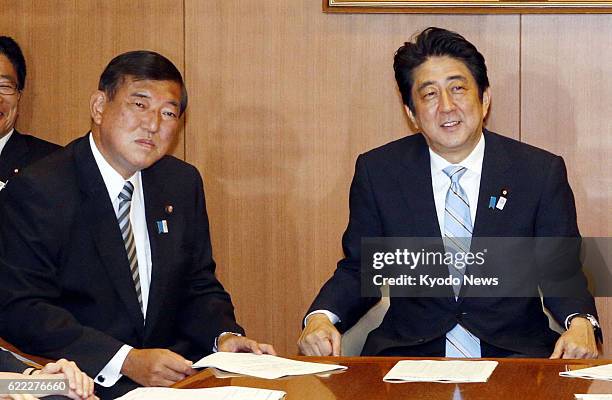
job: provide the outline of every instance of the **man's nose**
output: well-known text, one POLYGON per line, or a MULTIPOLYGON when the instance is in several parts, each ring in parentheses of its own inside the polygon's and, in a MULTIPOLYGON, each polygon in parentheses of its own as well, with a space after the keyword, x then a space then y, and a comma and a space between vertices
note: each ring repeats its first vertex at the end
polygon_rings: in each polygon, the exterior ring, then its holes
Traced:
POLYGON ((156 111, 152 110, 150 110, 150 111, 146 113, 146 116, 143 121, 143 126, 147 131, 152 132, 157 132, 159 129, 161 118, 161 116, 156 111))
POLYGON ((440 98, 440 101, 439 106, 441 111, 445 112, 449 112, 455 110, 455 106, 452 95, 446 91, 442 91, 440 98))

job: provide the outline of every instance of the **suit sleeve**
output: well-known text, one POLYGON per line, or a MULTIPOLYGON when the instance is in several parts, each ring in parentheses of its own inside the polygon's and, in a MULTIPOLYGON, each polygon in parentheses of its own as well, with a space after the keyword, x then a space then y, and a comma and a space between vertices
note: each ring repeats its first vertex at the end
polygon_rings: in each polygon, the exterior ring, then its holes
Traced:
POLYGON ((366 237, 377 237, 383 234, 382 226, 364 157, 360 156, 357 160, 349 197, 349 205, 350 211, 349 222, 342 239, 344 258, 340 260, 333 275, 324 285, 308 310, 307 314, 317 310, 327 310, 338 316, 341 320, 337 325, 338 329, 342 332, 348 329, 358 321, 373 305, 377 303, 380 297, 365 297, 361 295, 361 281, 360 277, 361 263, 361 238, 366 237))
POLYGON ((535 224, 535 235, 540 242, 537 246, 538 252, 537 256, 539 260, 547 260, 540 262, 541 276, 540 286, 544 296, 544 303, 559 323, 563 324, 569 314, 584 313, 597 316, 594 300, 587 287, 587 281, 581 267, 580 257, 580 247, 581 241, 578 228, 574 197, 568 181, 565 164, 561 157, 555 157, 551 162, 537 213, 535 224))
POLYGON ((8 372, 21 373, 28 367, 16 358, 9 352, 4 350, 0 350, 0 372, 8 372))
POLYGON ((197 349, 192 348, 186 353, 191 356, 200 357, 212 352, 216 337, 224 332, 230 332, 244 334, 244 330, 237 324, 231 299, 215 275, 216 265, 212 255, 211 241, 202 180, 197 170, 193 168, 192 188, 194 188, 193 215, 191 215, 192 227, 188 241, 191 245, 185 250, 192 254, 192 261, 184 280, 186 292, 184 305, 181 310, 181 318, 180 329, 187 342, 197 344, 197 349))
POLYGON ((67 241, 66 226, 71 224, 73 203, 63 204, 64 200, 59 193, 50 196, 49 191, 42 188, 28 176, 23 175, 12 181, 0 195, 0 279, 0 335, 25 352, 53 359, 64 357, 76 361, 80 368, 93 376, 107 363, 122 345, 119 341, 100 331, 81 325, 71 313, 57 304, 62 295, 59 281, 61 261, 67 246, 79 244, 67 241))

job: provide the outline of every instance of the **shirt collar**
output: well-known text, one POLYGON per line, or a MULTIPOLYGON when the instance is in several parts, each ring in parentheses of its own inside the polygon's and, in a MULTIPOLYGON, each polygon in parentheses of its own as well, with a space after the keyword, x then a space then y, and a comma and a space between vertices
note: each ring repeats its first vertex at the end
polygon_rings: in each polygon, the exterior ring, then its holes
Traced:
MULTIPOLYGON (((473 172, 481 176, 485 145, 484 135, 481 134, 479 141, 470 154, 462 161, 455 165, 460 165, 473 172)), ((442 172, 443 169, 453 164, 448 161, 433 151, 429 147, 430 159, 430 163, 432 175, 442 172)))
MULTIPOLYGON (((112 202, 114 202, 123 188, 126 181, 107 161, 96 146, 92 133, 90 131, 89 138, 89 142, 94 158, 99 169, 112 202)), ((134 184, 134 192, 140 187, 140 170, 126 180, 134 184)))
POLYGON ((14 131, 14 128, 12 128, 4 137, 0 138, 0 154, 1 154, 5 146, 12 135, 14 131))

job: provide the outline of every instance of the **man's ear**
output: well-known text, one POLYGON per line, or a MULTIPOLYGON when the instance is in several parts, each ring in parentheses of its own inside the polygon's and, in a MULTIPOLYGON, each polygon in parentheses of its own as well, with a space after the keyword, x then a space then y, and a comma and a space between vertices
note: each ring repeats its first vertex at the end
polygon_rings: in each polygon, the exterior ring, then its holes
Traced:
POLYGON ((483 93, 482 99, 483 117, 483 121, 486 117, 490 106, 491 98, 491 92, 490 88, 487 88, 483 93))
POLYGON ((107 103, 107 99, 106 95, 103 91, 97 90, 91 95, 90 102, 90 114, 93 122, 97 125, 101 125, 103 113, 107 103))
POLYGON ((414 126, 415 128, 420 129, 418 124, 414 115, 410 109, 407 105, 404 105, 404 108, 407 115, 409 119, 414 126))

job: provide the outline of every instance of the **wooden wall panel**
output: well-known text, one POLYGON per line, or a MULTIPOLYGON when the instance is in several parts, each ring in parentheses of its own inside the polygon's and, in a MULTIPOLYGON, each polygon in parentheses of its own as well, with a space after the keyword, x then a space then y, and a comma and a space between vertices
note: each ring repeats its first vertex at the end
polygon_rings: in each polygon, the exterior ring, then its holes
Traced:
POLYGON ((393 77, 392 63, 394 51, 415 32, 433 24, 459 31, 475 42, 487 57, 494 89, 494 110, 489 125, 495 129, 518 138, 519 82, 519 16, 326 15, 321 12, 320 3, 310 0, 292 1, 278 0, 215 2, 186 0, 186 71, 192 101, 186 136, 186 158, 204 174, 215 256, 220 277, 233 296, 239 319, 252 337, 273 342, 283 354, 294 354, 301 327, 301 318, 323 282, 330 276, 341 253, 340 239, 348 218, 348 191, 356 156, 360 153, 410 133, 393 77))
MULTIPOLYGON (((612 81, 609 77, 612 64, 612 15, 576 15, 572 16, 523 16, 522 31, 522 137, 524 141, 549 150, 564 157, 568 170, 569 179, 576 199, 579 224, 582 236, 612 237, 612 224, 610 216, 612 205, 612 125, 610 117, 612 93, 612 81)), ((612 301, 607 298, 599 298, 598 306, 605 332, 605 355, 612 358, 612 301)))
MULTIPOLYGON (((90 124, 88 104, 90 95, 97 87, 97 83, 102 70, 115 55, 128 50, 147 49, 158 51, 168 57, 182 70, 184 66, 183 2, 174 0, 138 0, 134 1, 108 0, 103 1, 89 0, 70 1, 60 0, 2 0, 0 18, 0 33, 16 39, 24 52, 28 68, 27 86, 23 98, 17 127, 22 130, 61 144, 65 144, 86 132, 90 124)), ((178 137, 175 153, 178 157, 184 157, 183 130, 178 137)))

